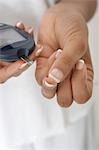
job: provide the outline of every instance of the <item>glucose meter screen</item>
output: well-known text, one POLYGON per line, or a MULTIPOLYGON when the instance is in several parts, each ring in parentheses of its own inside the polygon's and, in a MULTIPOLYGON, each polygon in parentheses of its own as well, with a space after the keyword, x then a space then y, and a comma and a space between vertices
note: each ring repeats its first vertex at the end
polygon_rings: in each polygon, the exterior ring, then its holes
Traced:
POLYGON ((1 30, 0 33, 0 46, 5 46, 9 44, 15 43, 16 42, 25 41, 26 39, 20 34, 16 31, 12 29, 4 29, 6 30, 1 30))

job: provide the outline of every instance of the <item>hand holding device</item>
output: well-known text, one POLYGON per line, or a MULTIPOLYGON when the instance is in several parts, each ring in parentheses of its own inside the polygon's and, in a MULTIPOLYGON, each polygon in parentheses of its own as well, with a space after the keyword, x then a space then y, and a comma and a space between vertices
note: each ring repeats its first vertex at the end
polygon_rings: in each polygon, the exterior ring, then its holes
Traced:
POLYGON ((0 26, 0 61, 11 62, 18 61, 16 60, 20 59, 24 61, 31 65, 32 61, 30 60, 29 60, 28 56, 34 51, 35 47, 35 43, 32 36, 25 32, 26 31, 21 30, 18 28, 10 25, 4 24, 1 23, 0 26))
POLYGON ((35 45, 33 38, 33 31, 32 27, 29 27, 21 23, 17 23, 16 27, 9 25, 4 24, 0 24, 0 83, 4 83, 7 80, 12 77, 14 77, 18 76, 26 70, 27 70, 30 65, 32 64, 36 57, 35 54, 36 50, 34 53, 35 45), (20 27, 23 26, 23 28, 20 27))

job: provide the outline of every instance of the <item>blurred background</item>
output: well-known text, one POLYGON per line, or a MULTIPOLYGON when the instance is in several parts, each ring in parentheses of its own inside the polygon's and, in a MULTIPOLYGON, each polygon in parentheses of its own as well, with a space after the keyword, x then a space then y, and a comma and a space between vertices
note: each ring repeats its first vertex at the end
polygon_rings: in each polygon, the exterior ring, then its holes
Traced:
POLYGON ((96 15, 93 18, 89 23, 89 37, 90 45, 92 56, 94 68, 95 73, 94 86, 93 100, 94 102, 94 109, 93 111, 94 117, 93 116, 94 120, 93 120, 95 123, 93 128, 94 128, 97 139, 96 139, 98 147, 99 145, 99 116, 98 118, 99 110, 99 1, 98 3, 98 7, 96 15))
MULTIPOLYGON (((95 73, 94 86, 93 98, 92 98, 94 105, 93 112, 92 114, 94 119, 93 120, 94 124, 93 129, 95 131, 93 136, 96 138, 97 147, 99 147, 99 116, 98 118, 99 110, 99 6, 97 10, 97 11, 95 15, 92 20, 88 23, 89 29, 89 37, 90 47, 92 55, 93 62, 94 68, 95 73)), ((35 22, 34 22, 30 19, 33 17, 33 12, 32 5, 31 5, 28 4, 32 2, 30 1, 32 0, 24 0, 24 2, 25 3, 21 4, 23 2, 20 0, 14 0, 10 0, 11 3, 7 3, 7 6, 6 3, 5 4, 3 0, 0 0, 0 11, 2 12, 4 8, 6 12, 7 9, 7 13, 3 14, 4 15, 0 14, 0 22, 3 22, 5 19, 7 23, 10 22, 13 24, 15 24, 16 20, 20 21, 19 18, 24 22, 26 22, 27 19, 28 24, 32 24, 30 25, 36 26, 35 22), (15 6, 16 7, 16 5, 18 1, 19 1, 20 5, 20 7, 19 8, 18 6, 16 10, 13 6, 15 6), (17 14, 13 18, 13 12, 17 14), (29 9, 31 11, 26 10, 28 7, 28 5, 29 5, 29 9), (23 9, 22 9, 21 5, 22 7, 23 4, 23 9), (8 17, 9 15, 10 17, 10 18, 8 17), (21 11, 21 16, 20 14, 21 11), (10 10, 11 8, 11 12, 10 10), (28 15, 25 15, 26 14, 28 15), (27 17, 28 16, 30 17, 27 17)), ((34 17, 38 18, 36 22, 38 22, 40 16, 43 13, 40 7, 38 6, 40 15, 39 13, 38 16, 34 16, 34 17)), ((40 0, 40 1, 39 5, 42 1, 40 0)), ((38 11, 38 10, 34 10, 34 11, 38 11)), ((9 0, 5 1, 8 2, 9 0)), ((97 4, 99 5, 99 3, 97 4)))

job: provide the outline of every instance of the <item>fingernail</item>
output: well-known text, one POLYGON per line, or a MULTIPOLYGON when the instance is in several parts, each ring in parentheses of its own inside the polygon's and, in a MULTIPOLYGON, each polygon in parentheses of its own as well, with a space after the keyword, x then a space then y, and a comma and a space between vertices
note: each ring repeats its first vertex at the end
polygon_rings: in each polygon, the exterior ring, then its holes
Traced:
POLYGON ((57 87, 57 83, 52 84, 47 82, 46 79, 43 84, 45 87, 50 88, 52 89, 57 87))
POLYGON ((22 69, 26 67, 27 65, 27 63, 22 64, 19 68, 20 69, 22 69))
POLYGON ((28 33, 30 34, 33 33, 33 28, 29 29, 28 33))
POLYGON ((39 49, 36 51, 35 55, 38 57, 41 53, 43 49, 43 48, 44 47, 39 45, 39 49))
POLYGON ((22 22, 18 22, 17 24, 17 28, 18 27, 22 26, 22 22))
POLYGON ((82 70, 84 67, 84 60, 80 59, 76 65, 76 69, 78 70, 82 70))
POLYGON ((62 72, 58 69, 53 69, 51 72, 51 74, 50 72, 48 77, 54 80, 55 82, 60 83, 64 76, 62 72))
POLYGON ((55 58, 58 58, 62 52, 61 48, 60 50, 59 48, 56 53, 55 58))

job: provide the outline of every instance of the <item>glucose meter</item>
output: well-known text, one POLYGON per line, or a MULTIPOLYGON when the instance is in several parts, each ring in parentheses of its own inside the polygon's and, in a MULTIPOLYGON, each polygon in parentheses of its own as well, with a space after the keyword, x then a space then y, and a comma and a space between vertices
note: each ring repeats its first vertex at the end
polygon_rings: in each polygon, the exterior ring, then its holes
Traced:
POLYGON ((29 62, 29 58, 28 57, 35 49, 35 43, 32 36, 25 32, 26 31, 21 30, 16 27, 9 25, 0 23, 0 61, 11 62, 17 61, 19 59, 25 60, 25 61, 29 62))

